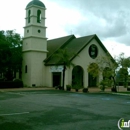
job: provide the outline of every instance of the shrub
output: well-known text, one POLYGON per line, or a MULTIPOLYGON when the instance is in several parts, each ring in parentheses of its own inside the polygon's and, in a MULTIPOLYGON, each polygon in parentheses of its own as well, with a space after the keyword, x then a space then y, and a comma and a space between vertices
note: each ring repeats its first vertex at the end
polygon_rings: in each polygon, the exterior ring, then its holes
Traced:
POLYGON ((117 89, 113 87, 114 88, 111 88, 112 93, 113 92, 117 92, 117 89))
POLYGON ((19 79, 15 79, 12 81, 17 82, 21 82, 23 80, 19 79))
POLYGON ((106 87, 111 87, 112 85, 112 80, 111 80, 107 78, 105 79, 104 79, 100 82, 100 86, 99 86, 102 91, 104 91, 106 87))
POLYGON ((128 91, 130 91, 130 87, 128 85, 127 90, 128 91))
POLYGON ((99 88, 103 91, 104 91, 106 86, 106 83, 103 79, 100 83, 100 84, 99 88))
POLYGON ((72 90, 71 89, 71 85, 66 85, 67 92, 68 91, 72 90))
POLYGON ((88 92, 88 88, 83 88, 83 92, 85 93, 88 92))
POLYGON ((23 87, 23 82, 21 80, 18 80, 14 81, 4 81, 0 82, 0 88, 19 88, 23 87))
POLYGON ((79 84, 75 84, 73 87, 74 90, 75 88, 76 92, 79 92, 77 91, 83 87, 79 84))
POLYGON ((64 90, 64 88, 62 86, 58 85, 59 86, 55 86, 55 89, 64 90))

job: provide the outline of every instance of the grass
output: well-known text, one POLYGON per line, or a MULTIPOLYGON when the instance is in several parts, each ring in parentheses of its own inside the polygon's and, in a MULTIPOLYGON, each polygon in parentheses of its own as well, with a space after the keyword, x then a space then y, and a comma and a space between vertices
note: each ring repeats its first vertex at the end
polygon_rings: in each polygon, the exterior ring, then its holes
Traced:
POLYGON ((121 94, 126 94, 130 95, 130 92, 117 92, 121 94))

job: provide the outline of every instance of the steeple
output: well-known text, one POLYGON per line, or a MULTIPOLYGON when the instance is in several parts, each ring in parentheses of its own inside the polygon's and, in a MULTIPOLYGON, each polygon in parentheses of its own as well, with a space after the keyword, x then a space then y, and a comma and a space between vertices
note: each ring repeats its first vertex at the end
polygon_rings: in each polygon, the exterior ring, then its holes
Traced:
POLYGON ((30 1, 26 7, 27 8, 33 5, 43 7, 45 8, 45 6, 41 1, 37 0, 32 0, 31 3, 30 1))
POLYGON ((26 14, 24 32, 23 49, 22 48, 23 54, 23 66, 22 73, 23 81, 26 86, 43 86, 44 84, 44 79, 43 81, 44 76, 42 71, 44 70, 44 66, 43 61, 46 57, 47 55, 47 40, 46 36, 45 17, 45 10, 46 10, 45 6, 41 1, 37 0, 33 0, 27 4, 26 9, 26 14))

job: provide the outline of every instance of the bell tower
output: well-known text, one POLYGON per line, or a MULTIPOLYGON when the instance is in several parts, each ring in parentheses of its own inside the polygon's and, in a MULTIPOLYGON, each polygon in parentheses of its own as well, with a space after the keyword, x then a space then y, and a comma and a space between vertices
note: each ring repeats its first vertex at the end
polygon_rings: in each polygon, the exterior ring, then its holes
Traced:
POLYGON ((24 86, 30 86, 28 87, 35 86, 44 86, 45 84, 44 78, 45 76, 45 67, 43 63, 43 60, 46 58, 47 54, 47 40, 46 36, 45 17, 45 10, 46 10, 45 6, 41 1, 37 0, 32 0, 26 7, 26 14, 24 31, 24 35, 22 52, 23 56, 22 73, 22 81, 23 79, 24 86))

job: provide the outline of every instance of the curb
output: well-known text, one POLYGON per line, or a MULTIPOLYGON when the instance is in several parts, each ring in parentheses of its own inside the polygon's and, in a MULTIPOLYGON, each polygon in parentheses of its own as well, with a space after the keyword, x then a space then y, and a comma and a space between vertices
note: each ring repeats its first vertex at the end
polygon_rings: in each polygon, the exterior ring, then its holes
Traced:
POLYGON ((0 92, 4 92, 17 91, 15 92, 20 91, 39 91, 42 90, 40 91, 45 90, 54 90, 54 88, 21 88, 17 89, 13 88, 15 89, 0 89, 0 92))
POLYGON ((120 93, 110 93, 112 94, 125 96, 130 96, 130 94, 126 94, 120 93))

